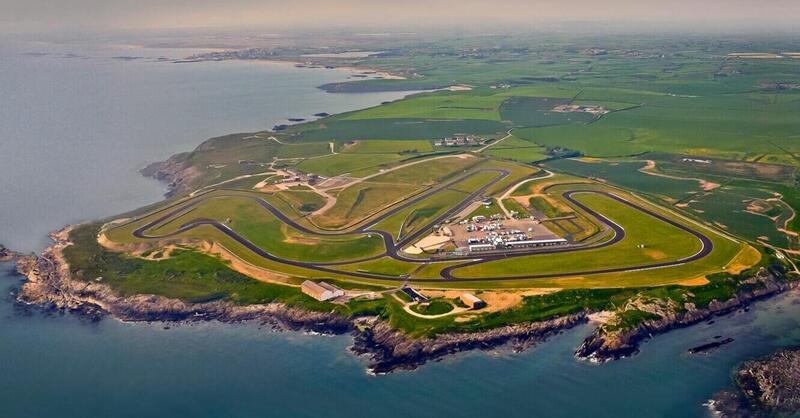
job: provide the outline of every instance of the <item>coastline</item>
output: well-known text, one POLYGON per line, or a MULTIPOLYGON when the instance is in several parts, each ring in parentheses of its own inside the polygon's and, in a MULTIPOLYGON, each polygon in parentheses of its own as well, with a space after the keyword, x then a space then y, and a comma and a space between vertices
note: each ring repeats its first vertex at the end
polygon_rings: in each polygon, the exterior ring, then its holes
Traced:
POLYGON ((780 273, 771 271, 767 269, 761 269, 758 274, 748 280, 748 284, 762 286, 750 291, 746 290, 740 290, 730 299, 723 301, 712 300, 706 309, 697 309, 694 305, 689 303, 685 304, 681 310, 663 315, 661 319, 643 321, 638 325, 629 329, 615 329, 606 324, 602 324, 596 328, 594 332, 587 337, 575 353, 577 358, 595 363, 602 363, 632 356, 639 352, 640 345, 654 335, 662 334, 674 329, 691 326, 718 316, 723 316, 746 308, 749 303, 775 296, 798 287, 800 283, 793 281, 786 281, 779 277, 780 273))
POLYGON ((412 370, 428 362, 456 353, 475 349, 488 350, 510 344, 515 351, 521 351, 558 333, 586 321, 586 315, 581 313, 539 322, 510 325, 482 332, 442 334, 434 338, 414 338, 394 329, 385 320, 372 316, 368 317, 346 318, 334 313, 309 311, 277 303, 241 306, 228 302, 190 303, 155 295, 119 296, 107 285, 99 281, 87 283, 73 280, 62 250, 70 245, 69 232, 78 225, 71 225, 50 235, 55 242, 40 255, 22 256, 17 263, 17 271, 28 278, 17 295, 17 302, 51 309, 89 315, 107 314, 118 320, 133 322, 175 322, 218 321, 224 323, 254 321, 269 324, 274 331, 306 331, 331 335, 351 334, 354 342, 349 351, 369 359, 368 372, 381 375, 397 370, 412 370))
POLYGON ((275 303, 261 305, 239 306, 225 302, 213 302, 193 304, 156 295, 119 296, 107 285, 99 281, 87 283, 73 280, 62 250, 72 244, 69 240, 69 234, 76 225, 71 225, 50 235, 55 242, 39 256, 22 256, 17 261, 17 271, 28 278, 20 290, 16 300, 22 303, 47 307, 52 309, 85 313, 105 312, 118 320, 136 322, 162 321, 169 322, 208 320, 217 320, 221 322, 237 322, 251 320, 258 320, 271 324, 276 330, 306 330, 327 333, 342 333, 351 330, 350 324, 335 315, 302 310, 275 303))
MULTIPOLYGON (((323 84, 315 87, 327 93, 336 94, 378 92, 406 91, 410 93, 418 91, 432 91, 453 88, 454 86, 447 84, 424 85, 415 87, 402 84, 389 84, 378 87, 371 85, 365 86, 356 82, 369 80, 376 81, 409 81, 410 77, 398 72, 370 67, 350 64, 326 63, 314 63, 295 58, 282 59, 268 58, 247 59, 232 57, 224 60, 253 61, 274 64, 290 65, 299 69, 321 69, 342 71, 350 74, 348 80, 323 84)), ((201 59, 197 61, 220 61, 213 59, 201 59)))
MULTIPOLYGON (((405 80, 408 78, 398 73, 374 68, 355 65, 344 65, 315 63, 302 60, 298 58, 282 59, 278 59, 274 58, 270 59, 254 59, 228 58, 224 60, 266 63, 285 65, 300 69, 320 69, 341 71, 353 74, 359 74, 368 75, 363 80, 373 79, 396 80, 405 80)), ((198 59, 197 62, 216 61, 220 61, 213 59, 198 59)))
POLYGON ((293 56, 282 57, 246 56, 241 56, 238 54, 249 51, 247 49, 223 49, 221 50, 187 57, 181 60, 175 61, 176 63, 217 61, 232 60, 258 62, 277 64, 291 65, 297 68, 323 69, 344 71, 355 74, 365 75, 364 79, 407 80, 407 76, 399 72, 355 64, 348 62, 341 63, 336 61, 335 57, 329 57, 329 60, 321 61, 314 61, 313 57, 293 56))
POLYGON ((390 70, 372 67, 358 62, 342 61, 336 58, 320 59, 303 59, 311 57, 293 56, 275 56, 258 49, 248 48, 244 49, 228 49, 221 51, 195 55, 173 62, 180 63, 225 61, 246 61, 290 65, 300 69, 323 69, 344 71, 350 73, 349 80, 324 84, 316 87, 329 93, 401 92, 406 91, 438 90, 452 88, 459 90, 470 90, 472 86, 448 83, 437 83, 423 78, 411 69, 402 69, 390 70), (399 83, 357 83, 366 80, 379 81, 402 81, 399 83))
POLYGON ((117 320, 133 322, 173 322, 218 321, 224 323, 255 321, 268 324, 276 331, 309 331, 321 334, 352 334, 354 339, 351 352, 369 358, 369 373, 387 373, 396 370, 413 370, 429 361, 459 352, 475 349, 489 350, 512 342, 517 352, 548 337, 585 321, 585 315, 579 314, 536 323, 514 325, 472 334, 445 334, 432 339, 427 338, 415 339, 395 330, 386 322, 376 317, 346 318, 330 312, 318 312, 295 308, 280 303, 240 306, 228 302, 190 303, 155 295, 119 296, 107 285, 99 281, 87 283, 72 280, 68 264, 64 258, 63 249, 70 245, 69 234, 77 225, 71 225, 49 235, 55 242, 40 255, 21 256, 17 262, 17 271, 28 279, 22 286, 17 297, 18 302, 57 310, 89 315, 108 314, 117 320))
MULTIPOLYGON (((28 255, 17 258, 17 271, 28 278, 17 295, 17 302, 51 309, 89 315, 107 314, 121 321, 140 322, 175 322, 218 321, 224 323, 255 321, 270 325, 274 331, 306 331, 331 335, 350 334, 353 338, 351 352, 368 359, 368 373, 384 374, 400 370, 413 370, 430 361, 435 361, 456 353, 474 350, 486 351, 507 346, 515 352, 520 352, 561 332, 587 322, 593 312, 582 311, 542 321, 513 324, 478 332, 441 334, 434 337, 412 337, 394 328, 386 321, 374 316, 346 318, 336 313, 305 310, 280 303, 241 305, 220 301, 201 303, 189 303, 161 296, 144 294, 120 296, 100 279, 90 283, 73 280, 62 250, 71 244, 69 233, 78 225, 71 225, 49 235, 55 242, 40 255, 28 255)), ((638 352, 640 344, 653 335, 667 332, 673 329, 690 326, 716 316, 732 313, 753 301, 768 298, 797 287, 797 282, 785 282, 771 272, 763 270, 760 274, 750 280, 764 284, 764 289, 740 293, 725 302, 713 301, 707 309, 688 309, 685 313, 668 316, 656 321, 646 321, 632 329, 611 331, 605 324, 599 325, 575 351, 576 358, 598 363, 625 358, 638 352)))

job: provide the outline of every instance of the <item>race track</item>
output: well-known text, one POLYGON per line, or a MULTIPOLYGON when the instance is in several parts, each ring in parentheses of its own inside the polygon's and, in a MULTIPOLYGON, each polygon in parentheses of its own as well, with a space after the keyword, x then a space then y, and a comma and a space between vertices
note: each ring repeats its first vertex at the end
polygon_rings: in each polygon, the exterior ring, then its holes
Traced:
POLYGON ((403 255, 400 250, 409 244, 416 241, 434 225, 451 217, 465 208, 472 202, 483 197, 486 190, 509 175, 508 171, 496 169, 484 169, 475 171, 433 188, 391 208, 378 216, 361 222, 361 226, 346 232, 312 230, 294 221, 264 199, 256 196, 247 196, 288 226, 306 234, 333 236, 352 236, 362 234, 379 234, 384 241, 385 251, 373 256, 333 262, 311 262, 287 259, 271 254, 245 238, 225 224, 213 219, 195 219, 180 226, 176 231, 161 235, 150 235, 147 231, 173 217, 186 213, 208 199, 221 198, 207 193, 195 197, 189 202, 160 210, 162 215, 133 231, 133 235, 140 239, 156 240, 170 238, 203 225, 210 225, 262 258, 279 263, 325 273, 372 279, 406 282, 431 282, 436 280, 385 275, 360 271, 354 272, 337 270, 335 266, 373 260, 388 256, 398 260, 415 263, 464 261, 463 263, 446 267, 441 272, 442 280, 459 282, 524 280, 609 273, 617 273, 682 265, 706 257, 713 249, 713 242, 700 232, 611 192, 577 188, 563 192, 562 197, 569 202, 595 218, 614 234, 611 238, 592 245, 559 247, 529 248, 505 252, 451 257, 435 259, 412 258, 403 255), (609 246, 621 241, 625 236, 624 228, 578 201, 572 196, 582 193, 601 194, 688 233, 698 239, 701 244, 700 250, 690 256, 676 260, 644 265, 571 271, 567 269, 562 272, 555 273, 509 276, 475 277, 458 277, 457 269, 491 261, 513 258, 536 254, 584 251, 609 246), (497 176, 479 189, 471 193, 444 213, 430 221, 415 232, 397 241, 390 233, 373 228, 381 221, 480 172, 496 172, 497 176))

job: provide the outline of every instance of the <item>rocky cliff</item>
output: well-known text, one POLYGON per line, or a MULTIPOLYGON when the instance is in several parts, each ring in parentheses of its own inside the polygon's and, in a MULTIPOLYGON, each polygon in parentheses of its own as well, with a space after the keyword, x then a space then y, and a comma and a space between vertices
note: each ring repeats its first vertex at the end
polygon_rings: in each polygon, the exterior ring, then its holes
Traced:
POLYGON ((192 183, 201 175, 200 171, 187 160, 188 153, 181 153, 172 156, 165 161, 152 163, 139 171, 142 175, 156 179, 167 184, 168 188, 167 196, 172 196, 190 192, 193 188, 192 183))
POLYGON ((351 350, 356 353, 370 358, 370 371, 377 374, 390 372, 399 369, 413 369, 431 360, 435 360, 450 354, 476 349, 486 350, 505 345, 510 344, 515 351, 520 351, 561 331, 586 321, 585 315, 581 313, 544 321, 511 325, 485 331, 470 333, 455 333, 439 335, 434 338, 412 338, 393 328, 384 321, 369 319, 358 325, 361 330, 355 334, 354 343, 351 350))
POLYGON ((588 337, 584 341, 576 352, 576 357, 596 362, 603 362, 630 356, 638 352, 640 343, 655 334, 663 333, 675 328, 684 327, 709 319, 713 316, 725 314, 746 306, 749 302, 785 291, 796 286, 797 282, 788 282, 777 276, 783 274, 765 269, 761 269, 758 274, 745 282, 747 290, 738 291, 732 298, 722 301, 713 300, 704 308, 698 308, 690 303, 684 304, 683 309, 673 306, 659 306, 657 312, 659 319, 645 320, 633 328, 615 327, 613 323, 601 325, 588 337))
POLYGON ((19 293, 18 300, 25 303, 48 306, 55 309, 86 312, 106 312, 120 319, 130 321, 177 321, 216 320, 227 322, 258 320, 270 323, 277 329, 298 330, 302 329, 328 333, 348 333, 352 328, 350 321, 336 314, 303 310, 277 303, 243 306, 225 302, 215 302, 195 304, 155 295, 119 296, 107 285, 100 282, 83 282, 72 280, 68 266, 63 257, 62 251, 64 247, 71 244, 68 240, 69 228, 50 235, 56 242, 40 256, 24 256, 17 261, 17 270, 28 278, 19 293))
POLYGON ((481 332, 444 334, 431 338, 415 338, 393 328, 387 322, 376 317, 346 318, 336 313, 309 311, 277 303, 242 306, 222 301, 194 304, 155 295, 141 295, 121 296, 101 281, 87 282, 73 280, 67 263, 63 256, 63 248, 72 244, 69 240, 70 227, 50 235, 56 242, 39 256, 25 256, 18 259, 17 270, 28 278, 17 296, 20 302, 91 314, 108 313, 119 319, 129 321, 190 321, 213 320, 232 322, 252 320, 265 322, 280 330, 309 330, 322 333, 337 334, 352 332, 354 337, 353 352, 367 356, 370 360, 369 369, 376 373, 385 373, 400 369, 413 369, 427 362, 453 353, 476 349, 485 350, 508 344, 519 351, 560 331, 585 321, 585 315, 580 313, 546 321, 511 325, 481 332))

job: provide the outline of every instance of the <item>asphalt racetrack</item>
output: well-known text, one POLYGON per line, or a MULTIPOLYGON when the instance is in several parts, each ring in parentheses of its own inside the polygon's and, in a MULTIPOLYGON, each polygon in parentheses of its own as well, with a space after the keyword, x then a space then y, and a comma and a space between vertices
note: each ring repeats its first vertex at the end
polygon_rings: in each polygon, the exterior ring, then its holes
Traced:
POLYGON ((442 280, 457 282, 527 280, 532 279, 625 272, 682 265, 706 257, 713 249, 713 242, 700 232, 610 192, 587 189, 576 189, 563 192, 563 198, 594 217, 613 232, 613 236, 609 239, 593 245, 562 247, 529 248, 500 253, 483 254, 479 256, 470 255, 441 258, 412 258, 404 256, 399 250, 427 233, 434 224, 440 223, 462 210, 475 200, 481 198, 486 190, 509 175, 508 171, 496 169, 486 169, 473 172, 429 190, 390 209, 379 216, 368 220, 370 224, 360 226, 348 232, 315 231, 295 222, 264 199, 254 196, 250 197, 283 223, 304 233, 341 236, 369 233, 379 234, 383 238, 386 249, 383 253, 359 259, 336 262, 320 263, 286 259, 273 255, 251 242, 223 223, 213 219, 196 219, 184 224, 174 232, 163 235, 147 235, 148 230, 172 217, 180 214, 210 198, 207 193, 197 196, 187 204, 180 204, 163 209, 167 213, 133 231, 134 236, 141 239, 160 239, 169 238, 202 225, 210 225, 261 257, 275 262, 321 272, 362 278, 404 282, 429 282, 433 279, 417 279, 404 276, 393 276, 359 271, 353 272, 337 270, 335 265, 350 264, 376 259, 387 256, 403 261, 417 263, 464 261, 460 264, 448 266, 441 271, 442 280), (681 259, 645 265, 562 272, 542 274, 470 278, 457 277, 453 270, 486 262, 530 255, 574 251, 583 251, 613 245, 626 237, 624 228, 573 198, 573 196, 582 193, 601 194, 693 235, 701 242, 701 249, 694 254, 681 259), (370 228, 381 221, 412 205, 479 172, 497 172, 497 177, 463 199, 447 211, 412 234, 398 241, 388 232, 370 228))

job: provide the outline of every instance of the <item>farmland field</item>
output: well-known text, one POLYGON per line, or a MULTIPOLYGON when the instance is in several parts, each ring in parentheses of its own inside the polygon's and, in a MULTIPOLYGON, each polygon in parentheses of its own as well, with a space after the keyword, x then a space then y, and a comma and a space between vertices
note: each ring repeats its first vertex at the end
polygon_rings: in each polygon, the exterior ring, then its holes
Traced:
POLYGON ((333 176, 345 174, 351 174, 356 172, 364 175, 376 173, 382 168, 387 167, 392 163, 402 160, 404 158, 402 155, 393 153, 384 153, 380 154, 332 154, 305 160, 298 165, 297 168, 304 171, 325 176, 333 176))
POLYGON ((352 144, 345 144, 344 149, 340 152, 344 153, 367 154, 405 153, 412 153, 427 152, 434 151, 430 141, 418 140, 401 141, 379 140, 360 140, 352 144))
POLYGON ((566 172, 583 176, 601 179, 625 187, 656 195, 661 195, 674 200, 681 200, 692 194, 698 193, 702 190, 696 180, 671 178, 647 174, 641 171, 645 167, 645 163, 640 161, 634 162, 584 162, 577 160, 559 160, 547 164, 546 166, 566 172))
POLYGON ((519 139, 515 137, 511 137, 487 149, 484 153, 495 158, 511 160, 528 163, 544 160, 549 157, 546 148, 533 142, 519 139))

